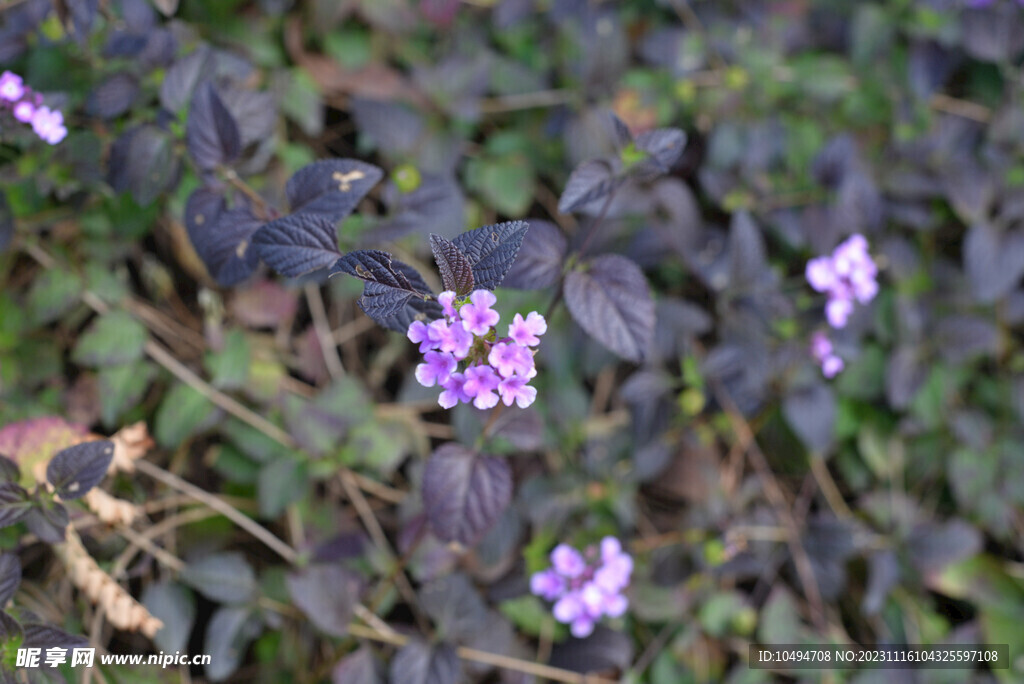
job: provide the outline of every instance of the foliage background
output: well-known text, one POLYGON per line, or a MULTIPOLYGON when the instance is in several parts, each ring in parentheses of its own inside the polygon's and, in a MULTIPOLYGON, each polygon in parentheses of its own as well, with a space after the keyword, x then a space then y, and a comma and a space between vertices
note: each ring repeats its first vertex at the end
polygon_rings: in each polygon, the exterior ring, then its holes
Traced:
MULTIPOLYGON (((58 416, 103 434, 145 419, 157 443, 149 459, 250 516, 327 574, 288 580, 290 564, 219 514, 157 533, 153 541, 185 564, 176 570, 147 553, 125 569, 113 564, 130 541, 116 529, 89 530, 86 544, 102 566, 167 623, 156 649, 214 653, 215 666, 191 676, 235 681, 373 681, 453 681, 447 646, 409 651, 347 630, 354 592, 394 629, 572 671, 590 669, 636 682, 885 681, 1021 681, 1024 649, 1024 354, 1020 343, 1024 315, 1024 8, 1007 0, 972 8, 956 0, 730 2, 537 0, 168 1, 0 0, 0 66, 17 72, 66 114, 69 138, 51 148, 11 121, 0 133, 0 426, 39 416, 58 416), (626 255, 642 267, 656 305, 656 328, 643 363, 625 362, 587 336, 559 306, 540 350, 537 405, 505 414, 488 449, 509 458, 515 480, 514 502, 475 548, 455 551, 424 532, 418 491, 424 459, 445 440, 474 445, 487 418, 464 406, 447 413, 411 378, 416 352, 402 336, 379 329, 357 308, 357 281, 282 279, 264 269, 235 287, 219 287, 208 275, 185 229, 185 201, 202 179, 183 149, 190 94, 165 78, 182 60, 209 49, 198 70, 223 86, 245 150, 244 161, 217 180, 283 207, 286 178, 314 159, 344 157, 378 164, 388 176, 340 227, 340 249, 383 246, 436 280, 425 239, 514 218, 547 223, 572 249, 626 255), (605 534, 619 535, 636 558, 630 613, 586 640, 568 639, 526 587, 558 540, 583 545, 605 534), (745 661, 750 643, 1009 643, 1011 670, 784 674, 749 670, 745 661), (581 244, 595 212, 559 213, 558 199, 574 166, 598 156, 619 158, 609 110, 637 133, 664 125, 687 131, 686 151, 667 176, 624 187, 588 245, 581 244), (803 280, 804 264, 853 232, 865 233, 882 268, 882 293, 833 339, 848 368, 834 382, 825 382, 806 351, 810 333, 824 325, 821 304, 803 280)), ((25 581, 14 602, 115 652, 149 652, 148 640, 104 626, 47 549, 16 526, 5 529, 2 545, 20 555, 25 581)), ((498 291, 502 316, 548 306, 563 268, 557 240, 528 249, 536 289, 498 291)), ((136 503, 160 502, 135 529, 143 534, 175 512, 205 506, 144 474, 119 475, 108 489, 136 503)), ((460 659, 465 681, 531 681, 530 674, 460 659)), ((108 681, 178 681, 184 672, 105 671, 108 681)))

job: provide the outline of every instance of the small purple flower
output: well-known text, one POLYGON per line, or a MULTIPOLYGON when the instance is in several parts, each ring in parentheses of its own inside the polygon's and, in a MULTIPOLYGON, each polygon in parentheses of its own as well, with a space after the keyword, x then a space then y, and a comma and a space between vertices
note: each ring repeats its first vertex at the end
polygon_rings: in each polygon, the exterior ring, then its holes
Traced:
POLYGON ((570 625, 571 634, 579 638, 586 637, 592 632, 595 624, 602 616, 621 617, 628 608, 628 600, 622 593, 629 581, 633 566, 632 557, 623 551, 618 540, 607 536, 601 541, 600 550, 590 547, 584 554, 565 544, 559 544, 550 554, 551 568, 534 574, 531 580, 531 592, 553 603, 553 615, 557 621, 570 625))
POLYGON ((45 141, 51 144, 56 144, 62 140, 66 135, 67 131, 63 124, 63 116, 61 112, 56 110, 52 110, 45 106, 42 106, 35 110, 32 116, 31 124, 37 135, 45 141))
POLYGON ((832 343, 823 332, 817 331, 812 335, 810 348, 812 356, 821 364, 823 375, 827 378, 832 378, 844 369, 844 363, 841 358, 834 354, 832 343))
POLYGON ((35 111, 35 106, 30 102, 26 100, 22 100, 14 105, 13 112, 14 118, 23 123, 31 123, 35 111))
POLYGON ((557 600, 553 608, 553 615, 559 622, 566 623, 570 623, 574 621, 585 612, 585 607, 580 598, 578 592, 569 592, 557 600))
POLYGON ((567 581, 553 569, 549 569, 532 574, 530 582, 531 592, 549 601, 557 600, 565 591, 567 587, 567 581))
POLYGON ((514 402, 521 408, 527 408, 536 400, 537 392, 536 388, 528 385, 528 378, 518 375, 514 375, 503 379, 499 382, 498 391, 505 406, 510 406, 514 402))
POLYGON ((453 305, 456 298, 456 292, 448 290, 443 292, 438 295, 438 302, 442 307, 444 315, 452 319, 458 318, 458 312, 453 305))
POLYGON ((826 302, 826 317, 829 323, 833 328, 840 329, 845 327, 853 310, 853 303, 848 299, 834 299, 826 302))
POLYGON ((844 362, 839 356, 831 355, 822 360, 822 372, 825 377, 830 379, 834 377, 844 369, 844 362))
POLYGON ((534 374, 535 369, 533 355, 529 348, 513 343, 499 342, 493 346, 487 360, 498 372, 503 378, 508 378, 517 373, 528 379, 534 374))
POLYGON ((547 324, 544 316, 534 311, 529 314, 525 320, 520 313, 515 314, 513 321, 509 326, 508 334, 517 344, 525 346, 536 346, 540 343, 539 336, 544 334, 547 329, 547 324))
POLYGON ((446 409, 450 409, 460 402, 468 402, 473 398, 465 392, 464 386, 466 382, 466 378, 464 374, 459 372, 453 372, 446 381, 440 384, 444 389, 440 395, 438 401, 441 406, 446 409))
POLYGON ((417 366, 415 372, 416 377, 420 384, 426 387, 431 387, 436 384, 443 384, 456 369, 458 364, 452 355, 444 352, 428 351, 424 357, 426 362, 417 366))
POLYGON ((419 351, 423 353, 436 347, 436 340, 431 337, 431 331, 429 326, 422 321, 416 320, 411 323, 407 332, 407 337, 411 342, 420 344, 419 351))
POLYGON ((492 408, 497 404, 499 399, 495 391, 498 387, 500 379, 496 372, 490 365, 478 365, 467 368, 465 372, 466 380, 463 389, 468 396, 473 398, 473 405, 479 409, 487 409, 492 408))
POLYGON ((837 328, 844 328, 854 308, 854 301, 865 304, 872 300, 878 292, 877 275, 877 267, 868 252, 868 241, 861 235, 855 234, 836 247, 831 255, 816 258, 809 261, 806 267, 805 275, 812 288, 820 292, 827 293, 826 316, 831 326, 837 328))
POLYGON ((470 301, 462 306, 460 314, 467 330, 477 336, 485 336, 493 326, 497 324, 500 318, 499 314, 490 308, 497 302, 496 297, 490 290, 480 289, 473 292, 470 296, 470 301))
POLYGON ((466 330, 462 321, 457 320, 449 324, 441 318, 432 322, 429 327, 431 336, 436 342, 437 347, 442 351, 452 353, 457 360, 463 360, 468 354, 473 342, 473 335, 466 330))
POLYGON ((832 262, 829 257, 819 257, 808 261, 806 268, 806 277, 812 288, 819 292, 828 292, 833 288, 837 280, 835 272, 833 271, 832 262))
POLYGON ((552 552, 550 558, 556 572, 568 578, 572 579, 580 576, 585 570, 587 566, 585 560, 580 552, 566 544, 559 544, 552 552))
POLYGON ((9 71, 5 71, 0 77, 0 100, 4 100, 10 102, 15 102, 21 99, 26 91, 21 77, 9 71))

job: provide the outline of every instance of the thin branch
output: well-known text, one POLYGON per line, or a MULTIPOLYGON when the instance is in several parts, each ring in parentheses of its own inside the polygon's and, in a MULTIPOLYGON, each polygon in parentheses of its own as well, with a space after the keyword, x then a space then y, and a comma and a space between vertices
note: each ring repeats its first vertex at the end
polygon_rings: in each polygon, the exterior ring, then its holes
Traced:
MULTIPOLYGON (((616 684, 613 680, 575 672, 512 657, 501 655, 466 647, 457 647, 456 652, 461 659, 528 674, 570 684, 616 684)), ((410 638, 395 631, 387 634, 353 622, 349 627, 349 633, 356 637, 391 644, 402 648, 410 638)))
POLYGON ((330 326, 321 292, 319 286, 314 283, 308 283, 303 287, 322 355, 329 373, 334 380, 343 377, 345 373, 330 326))
POLYGON ((220 513, 261 541, 287 562, 294 565, 298 558, 297 552, 265 528, 221 499, 169 472, 145 460, 140 460, 136 462, 136 469, 174 489, 193 497, 211 509, 220 513))

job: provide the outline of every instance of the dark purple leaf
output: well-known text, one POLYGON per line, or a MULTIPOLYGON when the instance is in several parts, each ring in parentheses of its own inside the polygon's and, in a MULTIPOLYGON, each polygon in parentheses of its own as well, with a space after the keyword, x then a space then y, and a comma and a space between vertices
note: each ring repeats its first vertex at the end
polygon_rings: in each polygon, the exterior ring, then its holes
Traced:
POLYGON ((319 160, 302 168, 289 179, 286 190, 292 210, 297 213, 321 215, 335 222, 349 215, 359 202, 382 178, 383 172, 378 167, 351 159, 319 160))
POLYGON ((237 158, 241 151, 241 138, 237 123, 210 81, 206 81, 197 88, 194 94, 186 126, 186 142, 188 150, 199 169, 210 172, 219 166, 229 164, 237 158))
POLYGON ((524 238, 518 255, 502 284, 505 287, 521 289, 540 289, 552 286, 559 281, 568 247, 568 240, 558 227, 548 221, 540 220, 529 220, 529 230, 524 238))
POLYGON ((20 560, 16 554, 12 553, 2 553, 0 556, 0 606, 5 606, 10 599, 14 594, 20 584, 22 576, 20 560))
POLYGON ((318 629, 330 635, 339 637, 347 634, 354 607, 359 600, 360 584, 359 578, 352 572, 338 565, 325 565, 321 564, 307 567, 299 571, 290 573, 286 579, 288 590, 293 602, 300 608, 318 629))
POLYGON ((379 665, 371 649, 365 646, 341 659, 334 667, 332 671, 332 684, 384 684, 384 679, 381 674, 379 665))
POLYGON ((682 154, 686 143, 686 135, 682 130, 674 128, 662 128, 642 133, 636 137, 635 145, 638 150, 645 152, 648 156, 633 167, 632 172, 646 178, 668 173, 682 154))
POLYGON ((245 656, 250 642, 263 631, 263 623, 249 606, 223 606, 216 610, 206 626, 206 633, 203 645, 203 651, 210 655, 210 662, 205 667, 205 674, 209 681, 221 681, 226 679, 239 667, 245 656))
POLYGON ((166 72, 160 90, 160 97, 161 105, 167 110, 173 113, 177 113, 189 102, 200 80, 212 70, 211 58, 213 53, 208 46, 202 45, 191 53, 177 60, 166 72))
POLYGON ((453 243, 438 235, 432 233, 429 238, 435 261, 441 274, 444 289, 453 291, 459 296, 469 294, 474 288, 474 280, 472 265, 467 257, 453 243))
POLYGON ((94 89, 87 100, 86 109, 89 114, 106 119, 114 118, 122 114, 131 107, 139 91, 139 85, 137 79, 129 73, 120 72, 111 76, 94 89))
POLYGON ((196 601, 194 593, 188 588, 174 581, 164 580, 148 584, 142 594, 141 602, 152 615, 163 622, 163 626, 154 637, 154 642, 158 647, 166 652, 185 650, 194 625, 196 614, 196 601))
POLYGON ((46 473, 48 480, 63 500, 70 500, 80 498, 104 479, 114 454, 114 443, 108 440, 99 440, 82 443, 65 449, 57 453, 48 464, 46 473))
POLYGON ((895 551, 885 549, 872 553, 868 559, 868 580, 861 606, 863 614, 869 616, 877 615, 890 591, 899 581, 901 573, 899 564, 895 551))
POLYGON ((337 245, 337 231, 334 221, 316 214, 291 214, 266 224, 253 234, 252 242, 260 259, 286 277, 296 277, 334 264, 341 255, 337 245))
POLYGON ((544 443, 544 429, 543 420, 538 412, 534 408, 530 407, 525 409, 503 410, 492 425, 490 435, 506 439, 517 449, 524 451, 530 451, 540 449, 544 443))
POLYGON ((1001 232, 987 223, 979 223, 969 228, 963 244, 963 250, 966 274, 974 296, 978 302, 989 303, 1001 298, 1012 290, 1024 274, 1024 232, 1014 231, 1001 232))
POLYGON ((253 244, 254 235, 265 223, 253 215, 248 206, 238 206, 226 210, 220 194, 201 187, 190 196, 185 212, 185 221, 191 241, 211 276, 223 287, 230 287, 248 278, 258 266, 260 256, 253 244))
POLYGON ((153 125, 147 124, 131 130, 117 140, 112 148, 109 163, 109 181, 116 191, 129 190, 137 203, 144 206, 152 202, 178 178, 180 167, 178 159, 174 152, 174 140, 167 132, 153 125))
POLYGON ((601 672, 611 669, 625 670, 630 665, 633 655, 632 641, 628 635, 620 631, 613 630, 602 625, 597 625, 590 636, 583 639, 571 638, 553 647, 549 664, 553 666, 581 673, 601 672))
POLYGON ((818 382, 813 384, 797 388, 789 392, 783 401, 783 412, 787 421, 809 451, 819 454, 827 449, 831 445, 834 438, 837 406, 834 394, 830 386, 818 382))
POLYGON ((384 198, 392 215, 376 225, 370 237, 377 242, 394 240, 413 232, 426 234, 436 233, 450 239, 462 232, 464 225, 464 198, 458 183, 448 176, 424 173, 418 187, 410 192, 400 192, 394 183, 387 183, 384 192, 384 198))
POLYGON ((393 258, 390 253, 379 250, 356 250, 347 253, 336 261, 331 270, 331 275, 342 272, 369 283, 375 283, 392 288, 409 291, 414 291, 408 278, 393 266, 393 258))
POLYGON ((922 572, 936 573, 949 564, 972 556, 981 551, 983 543, 982 535, 976 528, 961 520, 952 520, 945 523, 931 523, 915 528, 906 543, 912 563, 922 572))
POLYGON ((511 500, 512 480, 510 469, 505 461, 495 457, 480 455, 458 444, 448 443, 435 450, 426 464, 423 477, 422 496, 426 516, 435 535, 443 541, 456 541, 466 546, 472 546, 492 527, 511 500))
POLYGON ((420 596, 424 609, 438 628, 443 638, 456 642, 463 642, 469 640, 485 626, 489 611, 475 588, 465 575, 457 572, 432 581, 421 589, 420 596))
POLYGON ((180 579, 197 590, 211 600, 226 603, 243 603, 252 598, 258 590, 258 586, 254 570, 242 554, 238 552, 223 552, 209 555, 187 564, 180 574, 180 579))
POLYGON ((635 362, 641 362, 647 354, 654 330, 655 310, 647 282, 640 268, 630 260, 618 255, 601 255, 570 272, 565 279, 565 298, 568 309, 579 325, 597 341, 623 358, 635 362))
POLYGON ((25 518, 26 525, 29 530, 43 541, 50 544, 60 543, 64 541, 66 528, 69 522, 69 516, 65 507, 57 503, 44 502, 40 505, 34 506, 25 518))
POLYGON ((628 127, 618 116, 613 113, 609 113, 615 142, 618 147, 624 147, 633 141, 633 137, 628 127))
POLYGON ((935 329, 935 342, 939 351, 946 360, 959 363, 977 356, 990 355, 994 356, 998 353, 1000 344, 1000 333, 993 319, 974 315, 952 315, 941 319, 935 329))
POLYGON ((26 517, 33 507, 27 491, 17 484, 12 482, 0 483, 0 528, 15 524, 26 517))
POLYGON ((991 62, 1007 62, 1017 56, 1024 47, 1024 20, 1014 3, 994 2, 989 6, 965 10, 960 17, 964 51, 969 55, 979 60, 991 62))
POLYGON ((515 261, 529 226, 525 221, 510 221, 479 228, 459 234, 451 242, 466 256, 471 265, 476 288, 494 289, 501 284, 515 261))
POLYGON ((44 650, 51 648, 63 648, 68 649, 89 647, 89 640, 82 636, 75 636, 53 626, 31 622, 27 622, 22 625, 24 635, 23 648, 40 648, 44 650))
POLYGON ((455 650, 451 645, 444 643, 429 645, 417 639, 412 639, 398 651, 391 662, 390 671, 390 682, 405 684, 457 684, 461 675, 461 666, 455 650))
POLYGON ((4 455, 0 454, 0 483, 8 482, 17 483, 20 479, 20 468, 16 463, 4 455))
POLYGON ((387 155, 402 155, 413 152, 425 128, 425 122, 421 114, 401 103, 383 101, 354 97, 349 102, 348 108, 361 135, 370 138, 380 151, 387 155))
POLYGON ((559 201, 558 210, 563 213, 570 213, 596 200, 604 198, 612 192, 623 182, 622 178, 616 177, 610 164, 602 160, 592 160, 581 163, 571 174, 559 201))
POLYGON ((905 409, 910 403, 927 376, 927 369, 921 361, 920 353, 916 348, 905 346, 897 349, 889 358, 886 375, 886 395, 890 406, 896 409, 905 409))
POLYGON ((739 211, 734 214, 731 222, 729 238, 730 282, 733 286, 744 290, 756 285, 762 281, 767 265, 764 241, 761 232, 748 211, 739 211))

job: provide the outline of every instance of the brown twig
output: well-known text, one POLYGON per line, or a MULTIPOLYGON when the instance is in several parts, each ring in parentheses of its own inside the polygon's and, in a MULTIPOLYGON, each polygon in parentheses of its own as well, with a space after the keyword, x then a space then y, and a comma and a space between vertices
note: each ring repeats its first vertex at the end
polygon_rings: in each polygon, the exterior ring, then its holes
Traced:
MULTIPOLYGON (((461 659, 545 678, 555 681, 570 684, 615 684, 612 680, 592 675, 578 673, 513 657, 496 654, 467 647, 457 647, 456 652, 461 659)), ((387 634, 353 622, 349 627, 349 633, 356 637, 391 644, 402 648, 410 638, 396 632, 387 634)))
POLYGON ((307 283, 304 287, 305 295, 312 319, 315 333, 320 346, 322 355, 329 373, 334 380, 343 377, 345 373, 337 348, 337 344, 332 333, 320 289, 316 283, 307 283))

